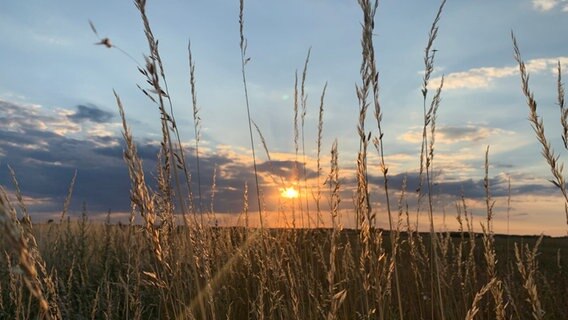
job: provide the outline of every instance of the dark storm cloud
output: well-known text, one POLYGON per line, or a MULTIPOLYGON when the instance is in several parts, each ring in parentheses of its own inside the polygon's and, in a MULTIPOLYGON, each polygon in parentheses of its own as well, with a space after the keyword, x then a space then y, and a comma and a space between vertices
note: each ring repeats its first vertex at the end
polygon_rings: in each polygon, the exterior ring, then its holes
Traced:
POLYGON ((102 110, 96 106, 92 105, 77 105, 76 108, 76 112, 72 114, 67 116, 72 122, 80 123, 85 121, 89 121, 97 123, 106 123, 113 119, 113 114, 109 112, 102 110))

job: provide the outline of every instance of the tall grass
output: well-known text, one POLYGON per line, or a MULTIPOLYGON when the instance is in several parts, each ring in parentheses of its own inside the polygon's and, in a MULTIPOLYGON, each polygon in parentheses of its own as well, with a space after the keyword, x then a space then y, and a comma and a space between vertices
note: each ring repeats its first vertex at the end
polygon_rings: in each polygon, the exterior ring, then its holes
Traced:
MULTIPOLYGON (((568 227, 568 191, 563 173, 563 164, 559 162, 559 157, 553 149, 545 133, 544 123, 538 114, 536 101, 534 95, 529 86, 529 76, 518 45, 515 36, 511 33, 513 43, 514 57, 518 64, 521 78, 521 86, 523 94, 526 98, 529 109, 529 120, 537 139, 542 147, 541 152, 549 167, 553 178, 550 182, 559 189, 565 201, 564 205, 564 209, 566 216, 566 222, 568 227)), ((558 76, 557 80, 558 102, 561 112, 561 122, 563 129, 562 137, 565 142, 566 140, 565 134, 568 130, 566 119, 567 115, 564 109, 564 90, 562 82, 560 61, 558 64, 558 76)))
MULTIPOLYGON (((421 182, 417 208, 411 208, 405 178, 396 207, 389 175, 382 114, 390 111, 381 105, 373 37, 378 1, 358 0, 363 15, 361 42, 361 82, 357 85, 359 150, 357 154, 355 205, 349 213, 342 205, 346 188, 340 174, 339 146, 337 140, 330 146, 328 168, 324 162, 327 147, 323 144, 325 84, 320 97, 316 143, 317 186, 308 185, 304 129, 307 110, 306 77, 310 51, 305 61, 299 91, 297 76, 294 116, 294 140, 296 166, 302 161, 303 177, 297 169, 298 185, 303 182, 304 194, 298 205, 301 215, 300 228, 296 228, 295 214, 290 229, 269 229, 264 216, 262 191, 258 173, 252 126, 256 127, 270 167, 272 162, 267 141, 251 116, 246 76, 247 42, 244 33, 244 1, 240 1, 239 14, 241 70, 250 137, 260 228, 251 228, 248 180, 243 182, 243 204, 237 225, 230 227, 215 226, 214 196, 216 183, 211 186, 211 200, 206 219, 203 213, 199 163, 200 119, 196 96, 195 64, 189 47, 189 81, 192 100, 197 168, 198 200, 193 199, 191 174, 175 120, 157 40, 152 32, 144 0, 135 0, 149 46, 144 66, 137 65, 150 87, 140 89, 160 110, 163 138, 156 175, 158 182, 155 190, 148 185, 135 140, 129 128, 123 100, 114 92, 121 119, 125 160, 131 183, 131 215, 128 224, 110 224, 110 211, 105 223, 91 222, 85 204, 80 218, 72 220, 68 212, 76 175, 72 179, 59 222, 33 225, 15 174, 12 170, 15 202, 0 188, 0 221, 3 231, 0 246, 0 319, 394 319, 567 319, 568 286, 563 251, 568 249, 567 238, 499 236, 493 232, 493 199, 491 194, 489 146, 485 154, 485 193, 486 215, 482 234, 475 233, 473 214, 464 195, 456 203, 457 232, 443 232, 434 228, 434 164, 437 109, 440 105, 443 80, 430 100, 428 96, 435 55, 433 45, 445 2, 441 2, 428 36, 424 59, 422 144, 418 146, 421 182), (369 169, 376 164, 380 169, 387 217, 376 216, 380 212, 371 206, 374 195, 369 178, 369 169), (419 214, 424 200, 428 207, 429 233, 421 233, 410 215, 419 214), (356 229, 344 229, 341 215, 356 215, 356 229), (377 129, 368 131, 366 117, 369 106, 373 108, 377 129), (367 152, 371 141, 379 156, 377 163, 372 162, 367 152), (388 221, 389 231, 377 228, 377 220, 388 221), (310 211, 308 190, 313 193, 315 212, 310 211), (185 224, 179 222, 178 213, 183 214, 185 224), (509 241, 515 241, 513 253, 509 241)), ((529 118, 554 178, 553 182, 568 202, 562 168, 544 133, 544 124, 536 112, 536 103, 528 84, 528 76, 514 36, 513 45, 521 76, 521 85, 529 106, 529 118)), ((557 90, 564 138, 567 131, 564 92, 559 64, 557 90)), ((107 37, 99 42, 110 49, 117 48, 107 37)), ((273 177, 274 184, 285 186, 282 177, 273 177)))
POLYGON ((245 100, 247 114, 249 133, 251 148, 256 190, 258 205, 259 220, 261 228, 263 227, 262 209, 260 188, 258 174, 254 139, 252 131, 252 123, 247 83, 246 78, 246 65, 252 59, 247 56, 247 51, 248 43, 244 33, 244 0, 240 0, 239 22, 240 30, 240 41, 241 63, 241 68, 242 78, 245 100))

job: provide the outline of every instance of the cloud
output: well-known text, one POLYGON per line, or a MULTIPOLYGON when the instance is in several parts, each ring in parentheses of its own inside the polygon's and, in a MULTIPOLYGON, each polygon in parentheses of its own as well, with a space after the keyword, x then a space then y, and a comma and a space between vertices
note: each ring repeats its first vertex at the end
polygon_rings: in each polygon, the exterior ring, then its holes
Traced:
POLYGON ((11 103, 6 101, 0 100, 0 119, 3 125, 2 127, 3 131, 15 135, 23 133, 26 130, 36 130, 43 131, 49 128, 51 133, 62 135, 79 132, 81 130, 79 126, 65 118, 53 113, 46 112, 41 106, 32 104, 19 104, 11 103))
MULTIPOLYGON (((478 142, 493 136, 498 135, 511 134, 513 133, 499 128, 493 128, 482 125, 469 124, 464 126, 438 126, 436 133, 436 143, 443 144, 452 144, 462 142, 478 142)), ((398 139, 407 142, 416 144, 422 142, 422 129, 415 128, 399 136, 398 139)))
POLYGON ((113 119, 113 114, 109 112, 100 109, 96 106, 92 105, 77 105, 76 108, 76 112, 67 116, 71 120, 77 123, 80 123, 86 121, 90 121, 96 123, 104 123, 108 122, 113 119))
MULTIPOLYGON (((98 146, 91 140, 60 134, 62 128, 73 128, 73 132, 82 130, 79 126, 71 122, 65 117, 47 111, 36 105, 20 105, 0 100, 0 120, 8 125, 0 127, 0 146, 2 167, 0 171, 0 183, 5 186, 12 186, 5 165, 9 163, 15 170, 25 195, 35 198, 52 199, 35 206, 41 210, 59 210, 75 168, 79 169, 77 196, 92 204, 96 202, 94 198, 104 192, 122 194, 121 190, 129 184, 120 184, 120 177, 128 178, 127 173, 121 165, 122 161, 99 155, 96 151, 98 146), (94 184, 93 190, 87 190, 83 184, 89 184, 91 180, 94 184)), ((107 203, 112 207, 116 204, 111 201, 107 203)))
MULTIPOLYGON (((8 125, 0 126, 0 183, 13 193, 11 181, 6 165, 11 165, 14 169, 31 213, 39 222, 55 217, 61 209, 74 171, 78 170, 70 214, 75 215, 81 212, 82 203, 85 202, 90 216, 101 217, 108 211, 126 213, 130 208, 130 181, 127 168, 123 159, 123 143, 118 133, 104 136, 76 134, 62 135, 57 132, 57 126, 74 125, 76 130, 83 132, 85 123, 76 124, 70 121, 64 112, 50 112, 37 105, 26 105, 0 101, 0 121, 8 125)), ((208 211, 212 203, 215 213, 238 214, 243 208, 245 184, 248 184, 248 200, 250 213, 256 211, 257 197, 251 157, 246 151, 219 146, 200 154, 200 171, 198 176, 194 149, 188 147, 185 152, 192 178, 191 187, 196 207, 208 211)), ((278 190, 283 179, 285 184, 291 183, 304 173, 303 164, 294 162, 294 154, 273 154, 273 161, 258 162, 259 180, 267 211, 277 212, 282 204, 278 190)), ((451 179, 439 175, 433 191, 449 202, 463 194, 468 198, 482 200, 485 195, 483 181, 455 176, 451 179)), ((136 143, 140 157, 143 161, 146 180, 151 189, 157 190, 156 179, 157 155, 160 150, 159 141, 137 139, 136 143)), ((515 176, 513 180, 523 182, 512 186, 513 195, 547 195, 555 192, 553 186, 541 185, 538 181, 515 176)), ((486 128, 468 126, 443 128, 445 139, 459 141, 473 137, 484 137, 486 128)), ((342 210, 352 209, 352 196, 357 184, 353 173, 346 169, 341 171, 344 176, 341 181, 342 210)), ((418 185, 418 172, 389 176, 389 186, 394 193, 400 191, 405 177, 410 198, 415 197, 414 191, 418 185)), ((296 185, 313 205, 317 178, 313 159, 307 159, 306 177, 311 189, 305 189, 302 183, 296 185)), ((495 197, 505 196, 508 192, 506 176, 498 175, 491 179, 492 193, 495 197)), ((377 209, 385 201, 377 190, 383 186, 382 178, 370 170, 370 181, 377 209)), ((327 208, 327 186, 322 186, 321 208, 327 208)), ((319 182, 323 185, 324 174, 319 182)), ((449 171, 450 165, 443 165, 449 171)), ((395 155, 403 158, 407 155, 395 155)))
MULTIPOLYGON (((485 199, 486 194, 485 192, 483 179, 465 179, 451 180, 437 177, 432 187, 433 194, 437 196, 451 196, 452 201, 462 196, 467 198, 476 200, 485 199)), ((549 196, 558 192, 556 188, 551 184, 544 184, 534 183, 526 184, 512 183, 511 188, 511 196, 524 195, 532 195, 549 196)), ((389 189, 394 190, 402 190, 403 182, 405 179, 407 192, 411 193, 417 190, 420 184, 419 172, 409 172, 388 176, 389 189)), ((492 197, 507 197, 509 193, 508 184, 508 175, 500 174, 489 178, 490 190, 492 197)), ((382 176, 369 175, 369 182, 377 188, 382 188, 384 181, 382 176)), ((428 185, 424 182, 422 187, 424 192, 428 192, 428 185)), ((356 183, 356 179, 347 179, 348 183, 356 183)))
MULTIPOLYGON (((506 67, 486 67, 474 68, 464 71, 450 73, 444 76, 444 90, 465 89, 472 89, 489 88, 495 80, 518 75, 518 66, 508 66, 506 67)), ((556 67, 559 60, 564 68, 568 66, 568 58, 567 56, 552 58, 542 58, 529 60, 525 62, 528 73, 536 74, 548 71, 552 72, 556 72, 556 67)), ((441 81, 441 77, 431 79, 430 86, 433 88, 437 87, 441 81)))
POLYGON ((62 46, 67 46, 71 45, 71 41, 69 39, 57 36, 50 35, 42 33, 40 33, 32 31, 31 36, 32 34, 32 38, 38 42, 45 44, 51 45, 62 46))
POLYGON ((533 8, 539 11, 549 11, 553 9, 560 1, 558 0, 532 0, 533 8))
MULTIPOLYGON (((107 128, 117 126, 114 122, 103 124, 102 121, 112 121, 113 117, 99 108, 80 106, 73 112, 63 110, 49 111, 38 105, 0 101, 0 120, 3 124, 0 128, 0 184, 13 190, 10 176, 6 165, 12 166, 16 172, 19 183, 25 196, 39 201, 29 201, 30 210, 36 214, 48 216, 61 210, 73 174, 76 168, 78 173, 73 196, 72 212, 80 213, 82 201, 86 203, 90 214, 101 214, 110 209, 114 212, 128 212, 130 205, 130 181, 127 168, 123 159, 123 143, 119 133, 107 128), (94 134, 92 130, 92 120, 96 125, 94 134)), ((243 205, 243 192, 246 181, 251 189, 255 186, 251 157, 236 154, 222 147, 200 154, 200 184, 198 183, 194 148, 186 147, 186 156, 192 177, 191 187, 197 204, 199 189, 201 189, 203 208, 209 208, 213 185, 215 188, 215 210, 222 212, 240 212, 243 205)), ((138 153, 143 161, 147 184, 156 191, 156 178, 157 156, 160 150, 160 141, 140 140, 135 137, 138 153)), ((277 170, 272 174, 282 174, 293 166, 289 163, 277 161, 271 166, 277 170)), ((259 162, 260 173, 271 170, 269 164, 259 162)), ((256 193, 249 192, 249 203, 257 202, 256 193)), ((261 176, 261 185, 272 183, 261 176)), ((309 177, 314 175, 313 171, 307 170, 309 177)), ((251 211, 257 206, 251 205, 251 211)))
POLYGON ((463 141, 478 141, 486 138, 490 136, 491 134, 498 133, 500 130, 496 128, 492 128, 469 125, 461 127, 455 126, 451 126, 441 127, 438 132, 440 136, 438 140, 448 141, 448 143, 463 141))
POLYGON ((305 171, 307 179, 317 177, 317 172, 308 168, 304 168, 304 164, 299 162, 288 160, 273 160, 271 161, 267 161, 258 165, 257 168, 259 172, 266 172, 277 176, 287 180, 294 180, 303 177, 305 171))
POLYGON ((568 12, 568 4, 564 3, 568 1, 566 0, 532 0, 532 4, 534 9, 538 11, 545 12, 550 11, 559 6, 562 6, 562 11, 564 12, 568 12))

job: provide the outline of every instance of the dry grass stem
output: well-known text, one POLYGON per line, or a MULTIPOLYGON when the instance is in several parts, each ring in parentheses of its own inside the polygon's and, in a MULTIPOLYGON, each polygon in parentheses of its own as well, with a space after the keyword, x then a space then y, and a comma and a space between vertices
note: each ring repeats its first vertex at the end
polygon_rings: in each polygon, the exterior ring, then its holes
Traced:
MULTIPOLYGON (((537 139, 541 145, 542 148, 541 153, 547 162, 548 165, 553 176, 553 180, 548 180, 559 189, 564 197, 565 203, 564 207, 566 216, 566 222, 568 227, 568 192, 565 179, 563 175, 563 163, 558 163, 559 156, 557 156, 545 134, 544 124, 537 111, 537 103, 532 92, 529 87, 529 76, 518 46, 517 41, 513 33, 511 33, 513 43, 514 57, 518 64, 521 80, 521 85, 522 91, 526 99, 527 104, 529 108, 529 120, 537 139)), ((562 91, 561 78, 559 78, 558 87, 560 92, 562 91)))
POLYGON ((261 198, 260 193, 260 188, 257 167, 255 149, 254 140, 252 130, 252 121, 250 113, 250 107, 247 84, 246 77, 246 66, 248 62, 250 62, 251 58, 247 56, 247 51, 248 43, 244 33, 244 0, 240 0, 239 20, 240 32, 240 41, 241 63, 241 69, 247 114, 250 140, 253 162, 253 166, 255 179, 256 191, 258 206, 259 220, 261 228, 263 228, 264 222, 263 222, 261 198))

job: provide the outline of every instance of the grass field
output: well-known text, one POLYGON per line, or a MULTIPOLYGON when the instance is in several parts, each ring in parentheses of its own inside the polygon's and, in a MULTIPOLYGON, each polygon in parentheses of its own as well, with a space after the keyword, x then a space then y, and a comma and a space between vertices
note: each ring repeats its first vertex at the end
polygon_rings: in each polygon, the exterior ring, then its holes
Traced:
MULTIPOLYGON (((247 67, 248 62, 244 2, 240 1, 239 21, 242 76, 252 151, 251 165, 256 181, 249 181, 243 192, 240 225, 218 227, 213 210, 200 214, 194 198, 201 189, 191 191, 192 179, 199 179, 200 118, 195 96, 194 66, 190 50, 190 88, 193 99, 195 154, 185 152, 173 114, 157 42, 146 13, 145 0, 135 0, 149 45, 145 63, 139 70, 149 87, 141 90, 161 111, 162 139, 155 185, 149 185, 126 119, 123 103, 115 91, 116 102, 121 116, 124 141, 124 159, 131 178, 131 215, 128 223, 112 224, 110 214, 106 222, 90 221, 86 205, 80 218, 72 219, 67 212, 72 192, 72 185, 59 220, 33 225, 14 174, 15 201, 11 201, 3 188, 0 197, 0 220, 3 232, 0 248, 0 319, 449 319, 568 319, 568 281, 566 257, 568 238, 496 235, 493 230, 493 201, 489 179, 489 147, 485 159, 485 194, 486 216, 481 219, 482 232, 473 232, 478 226, 465 198, 458 201, 455 214, 460 230, 446 232, 435 228, 434 172, 436 119, 444 82, 433 93, 429 81, 434 69, 436 40, 445 2, 441 3, 426 39, 422 93, 423 107, 422 142, 417 160, 420 164, 420 184, 416 192, 418 208, 409 208, 407 191, 395 192, 389 189, 389 168, 384 156, 382 114, 373 40, 376 3, 366 0, 358 0, 363 14, 361 40, 361 81, 357 86, 359 151, 356 155, 356 187, 352 199, 343 199, 337 143, 327 152, 322 145, 325 88, 321 94, 317 146, 317 205, 312 208, 312 221, 330 221, 326 228, 295 228, 306 224, 291 220, 292 228, 271 229, 266 227, 262 188, 257 171, 257 145, 261 145, 270 162, 269 148, 252 118, 248 100, 247 67), (372 206, 368 164, 372 147, 378 162, 385 202, 380 211, 372 206), (353 201, 352 215, 356 218, 356 229, 344 229, 340 221, 341 202, 353 201), (420 213, 428 216, 427 232, 418 232, 414 217, 420 213), (373 111, 376 127, 367 128, 369 107, 373 111), (188 157, 196 157, 197 168, 188 168, 188 157), (259 225, 249 226, 249 215, 255 215, 259 225), (389 222, 386 230, 377 227, 379 219, 389 222), (249 203, 249 194, 256 195, 257 203, 249 203)), ((513 51, 519 67, 521 88, 527 100, 529 119, 553 177, 551 181, 568 204, 568 195, 560 161, 544 133, 544 125, 538 114, 519 46, 512 35, 513 51)), ((294 117, 296 159, 303 154, 304 88, 309 55, 303 73, 297 78, 294 117)), ((564 108, 564 91, 559 63, 557 88, 563 128, 568 133, 568 114, 564 108)), ((101 46, 121 50, 107 38, 99 38, 101 46)), ((300 205, 291 217, 308 217, 300 205)), ((299 196, 289 189, 286 194, 291 198, 299 196)))
MULTIPOLYGON (((393 270, 388 233, 376 231, 372 235, 373 264, 368 266, 373 273, 366 273, 361 264, 363 246, 359 232, 352 230, 335 231, 330 229, 306 230, 248 230, 244 228, 177 228, 167 235, 168 250, 162 263, 157 262, 144 232, 139 228, 81 221, 36 225, 34 231, 43 260, 38 266, 38 280, 43 288, 43 297, 64 319, 151 319, 155 318, 238 319, 315 319, 333 317, 340 319, 379 318, 388 319, 397 318, 399 313, 393 281, 393 270), (50 292, 48 277, 58 281, 54 284, 56 292, 50 292), (42 263, 51 271, 43 276, 42 263)), ((565 252, 568 248, 568 239, 544 237, 539 247, 537 258, 531 255, 538 237, 496 236, 494 244, 497 259, 496 272, 502 292, 507 318, 522 319, 532 318, 532 305, 525 286, 529 277, 537 289, 538 299, 546 319, 562 319, 568 316, 565 304, 568 287, 565 252), (518 263, 527 268, 526 278, 518 271, 518 263), (521 251, 521 261, 515 257, 515 242, 521 251)), ((440 234, 439 266, 444 314, 449 319, 465 318, 479 290, 492 280, 484 254, 483 236, 476 233, 474 243, 466 229, 465 233, 440 234)), ((429 279, 435 271, 430 268, 428 243, 430 235, 404 232, 398 235, 397 259, 403 305, 402 316, 406 319, 432 318, 431 309, 435 307, 433 318, 438 318, 439 299, 433 298, 429 279)), ((0 318, 7 319, 33 318, 38 312, 38 303, 21 281, 22 274, 8 272, 17 267, 17 257, 5 255, 0 273, 2 293, 0 318)), ((495 300, 487 292, 475 305, 480 309, 475 319, 495 319, 495 300)), ((11 252, 12 248, 4 246, 3 251, 11 252)))

